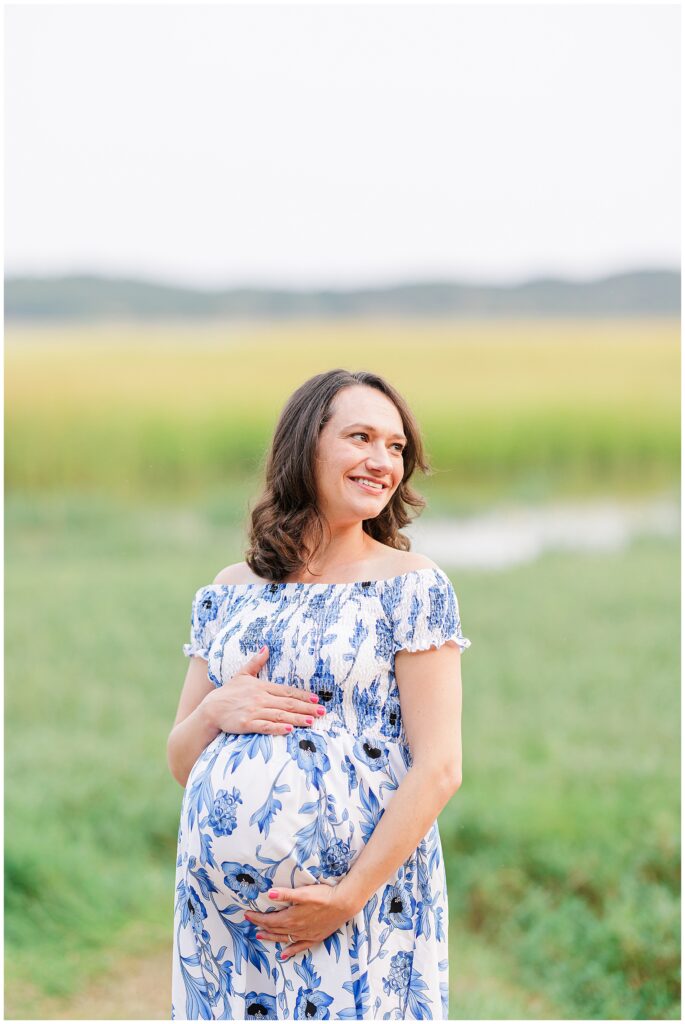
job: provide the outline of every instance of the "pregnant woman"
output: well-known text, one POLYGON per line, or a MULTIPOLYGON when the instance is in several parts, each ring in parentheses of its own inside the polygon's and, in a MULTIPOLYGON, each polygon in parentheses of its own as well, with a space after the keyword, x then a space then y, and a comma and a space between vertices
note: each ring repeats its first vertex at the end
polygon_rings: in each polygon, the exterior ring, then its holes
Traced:
POLYGON ((278 423, 267 460, 265 492, 252 511, 247 560, 228 567, 195 594, 187 654, 191 659, 168 745, 169 768, 184 789, 178 838, 171 1019, 444 1019, 448 1013, 447 891, 437 816, 461 784, 461 651, 471 644, 462 634, 456 596, 447 575, 428 558, 410 551, 408 539, 399 532, 426 503, 408 484, 415 467, 428 472, 418 427, 405 401, 384 379, 372 373, 331 370, 307 380, 289 399, 278 423))

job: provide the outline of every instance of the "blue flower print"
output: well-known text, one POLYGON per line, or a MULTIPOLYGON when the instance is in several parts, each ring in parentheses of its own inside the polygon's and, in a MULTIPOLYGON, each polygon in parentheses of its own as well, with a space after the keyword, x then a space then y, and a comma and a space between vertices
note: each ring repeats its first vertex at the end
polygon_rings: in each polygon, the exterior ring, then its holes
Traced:
MULTIPOLYGON (((335 585, 327 585, 325 592, 314 594, 307 604, 303 611, 303 619, 310 620, 314 623, 311 639, 315 646, 317 642, 321 645, 334 641, 336 637, 335 633, 328 634, 328 629, 337 625, 340 615, 340 595, 337 591, 335 585)), ((315 653, 313 648, 310 653, 315 653)))
POLYGON ((315 991, 310 988, 299 987, 295 1008, 294 1019, 313 1020, 325 1020, 330 1019, 330 1012, 328 1008, 334 998, 323 991, 315 991))
POLYGON ((330 656, 326 656, 325 664, 321 657, 318 658, 314 672, 307 685, 311 692, 318 695, 320 703, 329 711, 342 703, 342 691, 330 669, 330 656))
POLYGON ((216 619, 219 607, 219 601, 217 593, 210 589, 205 589, 202 593, 197 608, 197 613, 198 623, 201 628, 205 627, 207 623, 216 619))
POLYGON ((385 886, 379 913, 379 920, 383 923, 390 924, 394 927, 403 930, 407 930, 413 928, 413 916, 416 904, 415 900, 410 891, 401 885, 394 884, 385 886))
POLYGON ((381 715, 381 733, 385 736, 391 739, 397 739, 401 731, 401 712, 400 701, 396 695, 389 695, 382 708, 381 715))
POLYGON ((225 861, 220 865, 225 874, 224 881, 231 891, 247 900, 256 900, 259 894, 267 891, 271 886, 271 882, 252 866, 229 861, 225 861))
POLYGON ((358 728, 362 731, 375 728, 381 705, 381 700, 378 692, 379 684, 379 679, 375 679, 369 687, 360 688, 355 682, 352 694, 352 702, 357 716, 358 728))
POLYGON ((445 617, 446 605, 446 596, 444 590, 436 586, 431 586, 429 590, 430 604, 430 611, 428 621, 429 627, 439 627, 442 623, 445 617))
POLYGON ((410 611, 408 618, 409 630, 407 634, 408 641, 413 642, 415 637, 416 627, 419 620, 419 616, 422 607, 421 603, 416 594, 414 594, 412 598, 410 611))
POLYGON ((263 993, 258 993, 251 991, 245 995, 245 1018, 248 1020, 278 1020, 276 1009, 277 1005, 276 997, 263 993))
POLYGON ((264 628, 267 623, 267 617, 261 616, 251 622, 241 635, 239 642, 240 651, 244 655, 256 653, 262 647, 264 642, 263 638, 264 628))
POLYGON ((209 937, 206 931, 203 936, 204 928, 203 922, 207 917, 207 912, 195 889, 191 886, 187 890, 186 904, 193 930, 198 937, 209 937))
POLYGON ((294 732, 287 735, 287 749, 300 768, 304 770, 318 790, 323 773, 330 769, 330 762, 326 752, 326 743, 324 737, 316 732, 311 731, 304 735, 294 732))
POLYGON ((267 675, 271 679, 271 667, 280 663, 283 656, 284 642, 284 638, 287 632, 288 620, 283 618, 271 622, 269 628, 265 630, 263 642, 268 645, 269 651, 269 655, 267 663, 267 675))
POLYGON ((443 1019, 448 1018, 449 1008, 449 992, 448 983, 444 982, 440 982, 441 1010, 443 1019))
POLYGON ((403 997, 407 994, 412 970, 413 954, 405 951, 400 951, 391 958, 390 965, 390 972, 388 978, 384 979, 383 985, 384 991, 388 996, 392 991, 403 997))
POLYGON ((403 1019, 433 1019, 433 1014, 429 1005, 432 1001, 428 995, 428 987, 421 974, 413 965, 413 953, 402 951, 394 955, 390 962, 390 973, 383 983, 384 992, 388 995, 392 992, 399 994, 401 1003, 406 998, 406 1003, 403 1008, 403 1019))
POLYGON ((382 619, 378 619, 375 624, 376 628, 376 636, 375 655, 376 659, 385 662, 391 659, 393 652, 393 630, 391 625, 386 621, 382 619))
POLYGON ((322 871, 324 877, 339 877, 345 874, 348 869, 351 853, 350 848, 348 843, 341 840, 335 840, 326 848, 320 853, 322 871))
POLYGON ((355 766, 349 756, 345 755, 344 759, 341 763, 342 770, 348 775, 348 789, 350 795, 357 785, 357 775, 355 766))
POLYGON ((354 743, 354 752, 358 760, 375 771, 385 768, 388 763, 388 748, 384 745, 379 745, 377 742, 360 737, 354 743))
POLYGON ((238 790, 234 787, 230 795, 227 790, 218 790, 208 821, 216 836, 226 836, 231 834, 237 825, 236 808, 237 804, 243 802, 238 790))
POLYGON ((316 620, 320 619, 325 612, 326 606, 326 594, 315 594, 309 603, 307 608, 304 613, 304 617, 316 620))
MULTIPOLYGON (((345 653, 344 659, 354 662, 357 653, 363 642, 366 638, 369 632, 368 628, 364 623, 363 619, 357 617, 353 632, 349 642, 352 653, 345 653)), ((364 593, 367 591, 361 591, 364 593)))

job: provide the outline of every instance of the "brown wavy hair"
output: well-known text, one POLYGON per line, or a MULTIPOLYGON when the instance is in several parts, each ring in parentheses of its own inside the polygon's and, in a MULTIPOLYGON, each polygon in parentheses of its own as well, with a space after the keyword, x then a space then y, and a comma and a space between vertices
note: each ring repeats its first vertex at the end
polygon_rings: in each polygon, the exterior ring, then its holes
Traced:
POLYGON ((331 402, 341 389, 360 384, 375 388, 391 400, 399 411, 407 441, 403 452, 404 470, 403 478, 388 503, 376 517, 362 521, 363 530, 376 540, 396 549, 410 550, 410 539, 398 532, 421 512, 426 504, 425 499, 409 485, 409 481, 416 468, 427 476, 433 472, 425 455, 419 427, 406 402, 393 386, 377 374, 365 371, 350 372, 344 369, 332 369, 311 377, 293 393, 282 411, 266 458, 264 491, 250 514, 249 545, 245 560, 252 571, 262 578, 277 582, 309 565, 325 536, 325 525, 317 507, 315 462, 320 432, 331 417, 331 402))

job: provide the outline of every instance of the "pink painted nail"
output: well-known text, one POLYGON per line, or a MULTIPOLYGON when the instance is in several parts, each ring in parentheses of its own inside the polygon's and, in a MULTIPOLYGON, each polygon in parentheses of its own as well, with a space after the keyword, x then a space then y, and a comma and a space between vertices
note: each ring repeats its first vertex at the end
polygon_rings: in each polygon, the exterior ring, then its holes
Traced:
POLYGON ((282 960, 287 959, 288 955, 286 952, 282 952, 280 955, 280 957, 282 960))
POLYGON ((321 707, 320 707, 318 708, 317 709, 317 715, 320 716, 324 715, 326 712, 325 713, 325 708, 321 707))
POLYGON ((278 892, 274 890, 270 890, 268 894, 269 898, 276 899, 278 898, 278 892))
POLYGON ((316 702, 319 700, 318 695, 314 694, 310 695, 310 701, 317 703, 316 702))
POLYGON ((311 717, 306 717, 306 722, 308 725, 312 725, 313 723, 313 718, 311 717))

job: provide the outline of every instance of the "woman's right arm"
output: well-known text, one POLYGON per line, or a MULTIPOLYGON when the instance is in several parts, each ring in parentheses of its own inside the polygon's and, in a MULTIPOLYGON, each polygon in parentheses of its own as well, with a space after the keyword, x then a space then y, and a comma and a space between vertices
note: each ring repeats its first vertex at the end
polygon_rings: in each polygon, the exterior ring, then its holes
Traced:
POLYGON ((181 694, 175 720, 167 741, 167 759, 171 774, 184 787, 193 765, 203 750, 219 733, 219 727, 214 725, 207 714, 208 705, 204 702, 215 688, 207 673, 207 662, 198 655, 191 658, 181 694))
POLYGON ((318 706, 318 697, 297 687, 271 683, 257 678, 258 673, 268 658, 268 648, 264 647, 246 663, 227 685, 216 688, 208 677, 206 660, 197 655, 191 658, 174 723, 167 742, 167 760, 172 775, 184 788, 194 763, 203 751, 220 732, 284 734, 296 726, 309 726, 316 715, 325 713, 323 707, 318 706))

